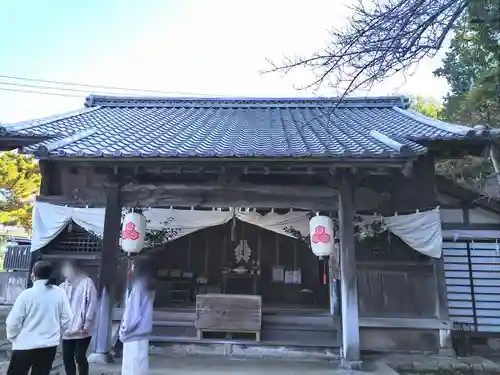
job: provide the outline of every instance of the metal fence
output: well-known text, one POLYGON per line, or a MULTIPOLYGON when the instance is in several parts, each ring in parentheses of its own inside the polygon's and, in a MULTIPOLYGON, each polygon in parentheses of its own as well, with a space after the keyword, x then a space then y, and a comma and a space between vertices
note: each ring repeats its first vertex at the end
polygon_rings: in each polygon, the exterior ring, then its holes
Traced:
POLYGON ((448 302, 450 317, 454 323, 454 329, 473 332, 492 333, 500 332, 500 248, 497 242, 488 242, 458 241, 456 242, 444 242, 443 247, 448 302))
POLYGON ((15 245, 7 247, 4 257, 4 270, 17 271, 28 271, 30 267, 31 255, 30 251, 31 249, 31 245, 15 245))

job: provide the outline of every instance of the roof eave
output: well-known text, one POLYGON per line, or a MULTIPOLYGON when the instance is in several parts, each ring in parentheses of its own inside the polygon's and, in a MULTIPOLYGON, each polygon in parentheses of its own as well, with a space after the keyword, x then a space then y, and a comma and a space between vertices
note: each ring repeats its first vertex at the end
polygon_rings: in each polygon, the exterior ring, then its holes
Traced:
POLYGON ((436 174, 436 180, 437 190, 442 193, 450 195, 485 209, 500 213, 500 201, 493 199, 482 194, 473 188, 457 182, 440 174, 436 174))
POLYGON ((0 151, 9 151, 20 148, 31 146, 43 141, 50 139, 50 137, 42 136, 35 137, 33 136, 18 136, 8 135, 6 136, 0 136, 0 151))
POLYGON ((326 164, 332 167, 339 165, 356 168, 354 167, 368 166, 394 168, 404 167, 407 162, 415 160, 420 154, 415 154, 411 155, 403 155, 396 157, 358 157, 360 158, 352 157, 347 158, 335 157, 218 157, 168 157, 116 157, 68 156, 59 156, 51 155, 36 157, 41 160, 49 160, 67 163, 113 163, 119 164, 138 163, 157 163, 168 164, 185 163, 190 164, 213 163, 245 164, 246 163, 264 163, 268 164, 281 163, 302 163, 322 165, 326 164))

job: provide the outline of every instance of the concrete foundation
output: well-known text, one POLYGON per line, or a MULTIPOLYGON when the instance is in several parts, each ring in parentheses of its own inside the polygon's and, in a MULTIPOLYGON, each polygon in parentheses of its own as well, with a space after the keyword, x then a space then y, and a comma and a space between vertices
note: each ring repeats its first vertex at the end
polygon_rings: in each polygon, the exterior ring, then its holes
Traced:
POLYGON ((407 328, 360 328, 360 338, 361 350, 367 351, 384 352, 396 352, 400 351, 405 352, 437 353, 439 349, 439 334, 438 330, 409 329, 407 328))
POLYGON ((113 360, 108 354, 100 353, 91 353, 88 357, 88 362, 91 363, 102 364, 106 364, 112 362, 113 362, 113 360))
MULTIPOLYGON (((388 375, 397 374, 387 367, 376 363, 372 363, 370 368, 365 368, 361 371, 341 369, 338 362, 310 362, 263 360, 241 360, 217 357, 195 356, 184 358, 174 357, 170 358, 166 357, 152 356, 150 360, 150 369, 149 374, 190 375, 218 375, 222 374, 247 375, 303 375, 307 374, 316 375, 388 375)), ((120 374, 121 369, 120 364, 108 365, 97 365, 93 364, 91 367, 91 375, 99 375, 104 373, 108 375, 120 374)))

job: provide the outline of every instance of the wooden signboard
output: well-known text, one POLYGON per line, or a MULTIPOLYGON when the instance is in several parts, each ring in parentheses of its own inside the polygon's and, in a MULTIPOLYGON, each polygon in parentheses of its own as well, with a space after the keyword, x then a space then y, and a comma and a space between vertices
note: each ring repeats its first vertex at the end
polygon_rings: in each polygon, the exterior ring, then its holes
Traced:
POLYGON ((196 306, 196 317, 195 326, 198 330, 198 337, 201 338, 204 331, 210 332, 243 333, 255 333, 257 341, 259 341, 262 321, 262 300, 261 296, 249 295, 213 294, 197 295, 196 306))

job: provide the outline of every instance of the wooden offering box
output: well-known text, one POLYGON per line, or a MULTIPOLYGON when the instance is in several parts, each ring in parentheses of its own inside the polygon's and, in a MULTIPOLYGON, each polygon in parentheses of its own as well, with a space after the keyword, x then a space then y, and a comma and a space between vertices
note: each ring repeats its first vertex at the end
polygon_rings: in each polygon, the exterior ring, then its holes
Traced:
POLYGON ((203 336, 203 332, 222 332, 226 333, 226 337, 231 338, 233 333, 255 333, 256 341, 260 341, 260 335, 262 320, 262 300, 261 296, 251 295, 211 294, 197 295, 196 306, 196 317, 195 326, 198 331, 198 337, 200 340, 203 336))

